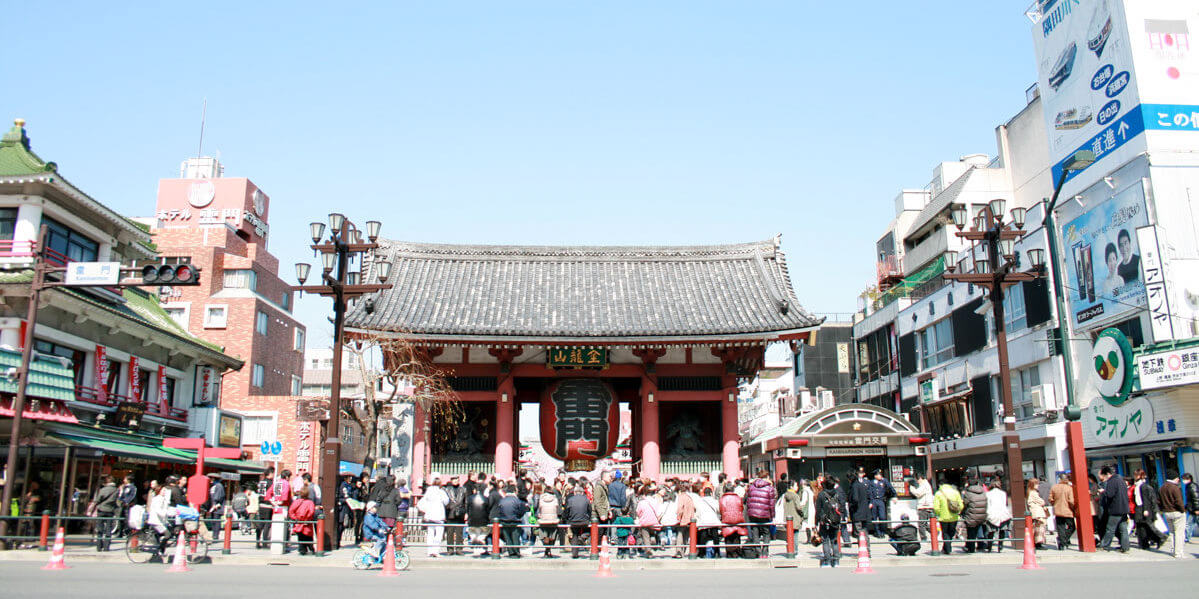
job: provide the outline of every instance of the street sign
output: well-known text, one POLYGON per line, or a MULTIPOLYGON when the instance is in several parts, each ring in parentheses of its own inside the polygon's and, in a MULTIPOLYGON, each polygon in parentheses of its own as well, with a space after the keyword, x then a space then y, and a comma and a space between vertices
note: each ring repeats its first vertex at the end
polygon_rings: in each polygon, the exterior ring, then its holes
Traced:
POLYGON ((281 460, 282 448, 282 443, 278 441, 263 441, 260 446, 261 459, 264 461, 273 462, 277 462, 281 460))
POLYGON ((116 286, 120 279, 121 267, 119 262, 70 262, 66 272, 66 286, 116 286))
POLYGON ((330 419, 330 401, 323 399, 299 399, 297 402, 296 415, 296 419, 300 421, 324 421, 330 419))

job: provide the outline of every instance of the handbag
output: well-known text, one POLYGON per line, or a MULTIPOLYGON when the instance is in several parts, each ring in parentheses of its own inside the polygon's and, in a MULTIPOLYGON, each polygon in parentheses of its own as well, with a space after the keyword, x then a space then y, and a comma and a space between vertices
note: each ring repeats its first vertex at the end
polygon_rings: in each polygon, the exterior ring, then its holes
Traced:
POLYGON ((819 546, 824 542, 821 536, 818 532, 814 531, 811 536, 810 544, 814 546, 819 546))
POLYGON ((1159 515, 1154 521, 1153 526, 1160 534, 1165 535, 1169 533, 1169 529, 1164 520, 1162 516, 1159 515))

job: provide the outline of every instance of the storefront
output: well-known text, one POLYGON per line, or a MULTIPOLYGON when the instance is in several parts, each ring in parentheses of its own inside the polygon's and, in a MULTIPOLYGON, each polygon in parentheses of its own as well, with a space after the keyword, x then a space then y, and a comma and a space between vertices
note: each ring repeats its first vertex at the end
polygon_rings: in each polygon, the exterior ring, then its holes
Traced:
POLYGON ((929 437, 898 414, 878 406, 863 404, 847 404, 800 416, 741 445, 741 457, 749 473, 765 468, 776 478, 785 471, 789 478, 811 480, 820 472, 830 473, 840 477, 849 471, 863 468, 869 473, 877 469, 883 471, 901 497, 910 495, 909 485, 917 473, 926 470, 929 437))

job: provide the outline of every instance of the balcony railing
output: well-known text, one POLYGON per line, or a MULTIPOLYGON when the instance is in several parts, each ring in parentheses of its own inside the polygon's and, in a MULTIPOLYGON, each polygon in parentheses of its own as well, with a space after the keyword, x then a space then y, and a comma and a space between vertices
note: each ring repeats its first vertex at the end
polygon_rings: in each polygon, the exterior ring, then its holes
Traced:
POLYGON ((902 262, 896 255, 888 255, 876 263, 877 280, 881 283, 884 279, 895 278, 902 278, 904 273, 902 262))
POLYGON ((0 240, 0 258, 9 257, 15 257, 30 258, 33 256, 32 249, 32 242, 28 241, 0 240))
POLYGON ((681 475, 695 475, 705 472, 716 472, 723 468, 722 457, 718 454, 705 454, 677 459, 664 459, 661 463, 660 472, 664 474, 681 475))
POLYGON ((134 401, 127 396, 110 392, 102 395, 98 389, 92 387, 76 386, 76 400, 104 407, 115 407, 122 403, 134 403, 144 406, 146 414, 179 421, 185 421, 187 417, 187 410, 169 406, 165 408, 158 402, 147 402, 143 400, 134 401))

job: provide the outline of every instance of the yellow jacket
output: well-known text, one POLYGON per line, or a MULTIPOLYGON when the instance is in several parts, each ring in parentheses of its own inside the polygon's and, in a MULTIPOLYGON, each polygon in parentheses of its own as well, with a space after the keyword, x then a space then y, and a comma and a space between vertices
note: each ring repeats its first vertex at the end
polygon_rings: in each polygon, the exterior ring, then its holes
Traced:
POLYGON ((941 485, 934 497, 934 512, 938 521, 944 523, 955 523, 959 520, 959 516, 964 506, 961 496, 957 489, 951 485, 946 483, 941 485), (956 510, 952 509, 956 506, 956 510))

